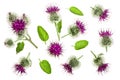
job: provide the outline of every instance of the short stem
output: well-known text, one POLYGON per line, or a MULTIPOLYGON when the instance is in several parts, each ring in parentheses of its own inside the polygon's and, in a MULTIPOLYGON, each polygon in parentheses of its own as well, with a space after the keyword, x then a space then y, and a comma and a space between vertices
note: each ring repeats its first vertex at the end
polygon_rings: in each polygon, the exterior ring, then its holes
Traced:
POLYGON ((83 55, 79 57, 78 60, 83 57, 83 55))
POLYGON ((92 50, 91 52, 96 59, 97 57, 96 56, 93 52, 92 50))
POLYGON ((45 44, 46 46, 46 42, 45 40, 45 44))
POLYGON ((36 44, 32 42, 34 41, 32 41, 30 36, 28 35, 30 34, 27 34, 28 38, 25 36, 26 40, 30 42, 35 48, 39 48, 35 45, 36 44))
POLYGON ((65 35, 60 38, 63 38, 67 36, 71 34, 69 33, 65 35))
POLYGON ((92 7, 89 7, 94 10, 96 10, 92 7))
POLYGON ((30 54, 29 52, 26 58, 28 59, 30 55, 30 54))
POLYGON ((54 22, 57 34, 58 39, 60 42, 60 35, 57 29, 57 27, 56 22, 54 22))
POLYGON ((108 50, 107 45, 106 47, 105 45, 106 51, 107 53, 108 50))
POLYGON ((36 43, 32 43, 34 42, 30 39, 26 39, 36 48, 39 48, 34 44, 36 43))

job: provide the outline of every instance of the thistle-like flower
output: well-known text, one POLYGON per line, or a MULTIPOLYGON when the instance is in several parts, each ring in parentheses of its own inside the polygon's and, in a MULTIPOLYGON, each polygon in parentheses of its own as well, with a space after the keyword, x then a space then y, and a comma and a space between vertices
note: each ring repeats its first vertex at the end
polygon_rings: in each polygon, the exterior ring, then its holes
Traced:
POLYGON ((62 66, 64 67, 65 71, 67 71, 67 72, 72 74, 72 68, 68 63, 64 63, 62 66))
POLYGON ((29 59, 30 53, 29 53, 27 57, 22 58, 20 61, 20 63, 14 65, 15 71, 22 74, 25 73, 26 73, 26 68, 31 66, 31 60, 29 59))
MULTIPOLYGON (((49 6, 46 11, 49 14, 49 18, 51 22, 53 22, 55 24, 56 32, 57 32, 57 36, 59 41, 60 40, 60 32, 61 30, 57 30, 60 29, 60 27, 58 25, 60 21, 60 25, 62 25, 62 22, 61 22, 62 20, 60 20, 60 16, 58 15, 58 11, 60 10, 57 6, 49 6)), ((62 28, 62 27, 61 28, 62 28)))
POLYGON ((97 71, 101 73, 106 71, 108 67, 108 63, 104 63, 100 65, 99 64, 97 71))
POLYGON ((97 56, 91 51, 91 53, 92 53, 94 57, 93 61, 96 66, 98 67, 97 71, 102 73, 102 72, 107 70, 108 66, 108 63, 104 63, 103 57, 102 56, 103 54, 102 53, 97 56))
POLYGON ((96 66, 98 66, 104 63, 102 62, 104 61, 102 55, 104 54, 100 53, 100 54, 96 56, 91 50, 91 54, 92 53, 94 57, 93 61, 96 66))
POLYGON ((109 10, 107 9, 104 10, 101 6, 95 6, 93 9, 92 7, 93 15, 99 17, 99 20, 102 21, 106 20, 108 17, 109 10))
POLYGON ((38 47, 33 43, 29 34, 27 33, 26 28, 27 25, 29 21, 28 20, 27 16, 24 14, 23 13, 22 17, 18 17, 13 13, 9 13, 8 16, 9 14, 8 19, 10 23, 10 25, 14 33, 16 33, 18 37, 16 41, 15 42, 22 40, 26 40, 30 42, 36 49, 38 47))
POLYGON ((85 29, 86 31, 84 23, 79 20, 78 20, 74 23, 76 24, 74 24, 71 26, 70 26, 68 34, 67 34, 61 37, 63 38, 69 35, 76 36, 80 33, 82 34, 85 33, 85 29))
POLYGON ((80 63, 79 60, 80 58, 84 56, 80 56, 79 58, 77 58, 74 56, 72 57, 71 57, 68 63, 65 63, 62 65, 67 72, 72 74, 72 72, 73 68, 78 67, 80 63))
POLYGON ((62 51, 62 47, 61 44, 60 44, 56 42, 52 42, 49 47, 48 50, 50 54, 54 56, 58 56, 61 55, 63 50, 62 51))
POLYGON ((59 15, 57 13, 60 9, 56 6, 49 6, 46 11, 49 15, 50 13, 50 21, 53 22, 59 21, 59 15))
POLYGON ((111 45, 112 43, 111 37, 112 33, 108 30, 104 31, 106 30, 102 31, 100 31, 99 34, 101 38, 102 36, 101 43, 104 47, 105 46, 107 52, 107 47, 111 45))

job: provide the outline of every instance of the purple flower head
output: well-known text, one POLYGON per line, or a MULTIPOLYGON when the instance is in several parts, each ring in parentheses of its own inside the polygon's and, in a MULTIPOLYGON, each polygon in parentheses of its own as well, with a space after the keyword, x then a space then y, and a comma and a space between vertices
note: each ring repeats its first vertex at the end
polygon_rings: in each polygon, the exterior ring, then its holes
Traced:
POLYGON ((107 63, 100 65, 97 70, 98 72, 102 72, 107 70, 108 66, 108 63, 107 63))
POLYGON ((57 43, 58 42, 55 42, 51 43, 48 49, 49 53, 55 56, 57 56, 61 55, 62 51, 62 49, 61 44, 57 43))
POLYGON ((22 74, 27 72, 24 71, 26 70, 25 69, 22 65, 18 64, 14 64, 16 65, 13 67, 15 67, 15 71, 22 74))
POLYGON ((101 20, 105 21, 103 20, 107 19, 109 11, 107 10, 109 9, 105 9, 101 14, 99 18, 100 22, 101 20))
POLYGON ((24 31, 26 24, 24 20, 22 19, 16 19, 16 20, 12 22, 12 29, 17 33, 22 32, 20 31, 24 31))
POLYGON ((103 37, 109 37, 113 34, 108 30, 104 31, 101 30, 99 33, 100 36, 103 37))
POLYGON ((86 30, 84 25, 83 22, 82 22, 78 20, 76 21, 76 25, 81 33, 84 33, 85 31, 86 30))
POLYGON ((66 63, 62 64, 62 65, 67 72, 72 74, 72 68, 69 64, 66 63))
POLYGON ((55 13, 59 11, 60 9, 56 6, 49 6, 46 11, 46 12, 52 14, 50 13, 55 13))

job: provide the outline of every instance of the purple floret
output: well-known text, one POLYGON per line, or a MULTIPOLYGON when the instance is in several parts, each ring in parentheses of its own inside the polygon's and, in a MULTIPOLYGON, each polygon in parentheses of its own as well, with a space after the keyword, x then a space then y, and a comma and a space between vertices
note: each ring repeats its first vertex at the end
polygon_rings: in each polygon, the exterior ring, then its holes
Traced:
POLYGON ((69 64, 65 63, 62 65, 67 72, 72 74, 72 68, 69 64))
POLYGON ((78 20, 76 21, 76 25, 81 33, 84 33, 86 29, 85 30, 85 25, 83 24, 84 23, 78 20))
POLYGON ((109 11, 107 10, 109 9, 105 9, 100 16, 99 20, 101 21, 102 19, 103 21, 107 19, 109 11))
POLYGON ((49 13, 54 13, 59 11, 60 9, 56 6, 51 6, 47 8, 46 12, 49 13))
POLYGON ((22 19, 16 19, 16 20, 12 22, 12 29, 17 33, 21 32, 19 31, 24 31, 26 24, 24 20, 22 19))

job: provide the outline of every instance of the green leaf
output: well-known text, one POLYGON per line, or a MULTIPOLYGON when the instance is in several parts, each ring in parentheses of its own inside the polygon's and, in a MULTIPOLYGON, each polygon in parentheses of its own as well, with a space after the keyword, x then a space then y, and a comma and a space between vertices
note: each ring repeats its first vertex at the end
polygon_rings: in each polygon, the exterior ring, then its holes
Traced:
POLYGON ((86 40, 81 40, 76 42, 74 48, 76 49, 74 50, 79 50, 84 48, 88 45, 88 41, 86 40))
POLYGON ((43 60, 39 62, 39 64, 41 68, 45 73, 50 74, 51 74, 51 66, 47 60, 43 60))
POLYGON ((77 7, 72 6, 72 8, 71 6, 69 10, 74 14, 78 15, 83 16, 83 15, 82 11, 77 8, 77 7))
POLYGON ((17 53, 21 52, 24 48, 24 42, 19 42, 18 44, 17 42, 16 53, 17 53))
POLYGON ((49 36, 45 29, 41 26, 38 26, 37 29, 38 34, 41 40, 46 42, 49 38, 49 36))
POLYGON ((62 25, 62 20, 60 20, 57 24, 57 30, 60 34, 61 31, 62 25))

